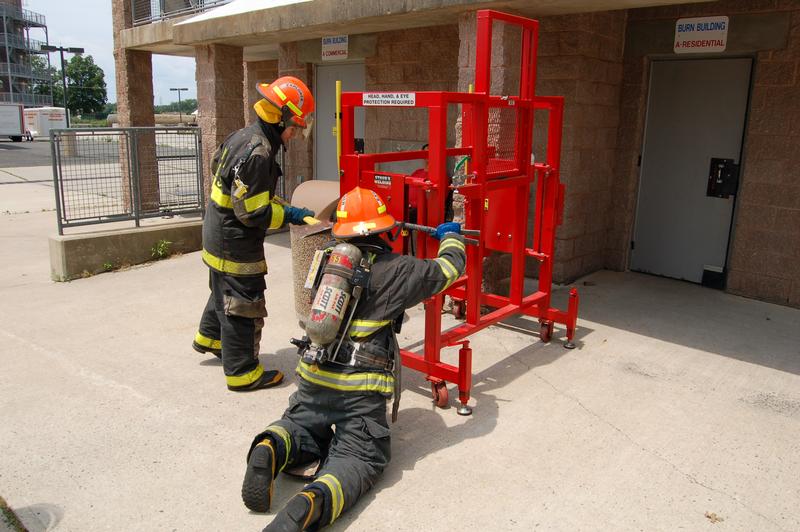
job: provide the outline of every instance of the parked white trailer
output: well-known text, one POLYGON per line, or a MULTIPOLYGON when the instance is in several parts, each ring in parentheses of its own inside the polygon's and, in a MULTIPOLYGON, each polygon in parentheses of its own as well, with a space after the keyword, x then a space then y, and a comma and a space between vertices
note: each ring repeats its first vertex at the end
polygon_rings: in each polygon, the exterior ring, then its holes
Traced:
POLYGON ((0 103, 0 137, 8 137, 15 142, 21 142, 24 134, 23 107, 21 104, 6 103, 0 103))
POLYGON ((26 130, 34 137, 43 136, 48 137, 51 129, 66 128, 66 117, 64 108, 60 107, 41 107, 39 108, 28 108, 24 110, 24 118, 26 130))

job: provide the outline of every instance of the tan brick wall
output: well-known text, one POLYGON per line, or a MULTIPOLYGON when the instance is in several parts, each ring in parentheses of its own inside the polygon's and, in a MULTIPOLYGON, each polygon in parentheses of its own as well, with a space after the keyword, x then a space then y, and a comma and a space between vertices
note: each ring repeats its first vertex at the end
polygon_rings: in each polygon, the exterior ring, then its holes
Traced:
MULTIPOLYGON (((554 272, 554 281, 563 283, 604 267, 607 261, 606 237, 613 215, 611 207, 614 182, 614 166, 617 143, 616 133, 620 123, 620 98, 622 83, 624 38, 627 14, 623 10, 541 18, 536 94, 564 96, 565 100, 561 168, 561 181, 566 184, 565 206, 562 226, 557 231, 554 272)), ((534 148, 537 155, 543 153, 546 142, 542 135, 546 131, 543 127, 537 130, 534 148)))
MULTIPOLYGON (((117 89, 117 114, 120 127, 154 127, 154 118, 152 72, 152 56, 151 52, 122 49, 115 46, 114 54, 115 62, 115 77, 117 89)), ((157 209, 159 200, 158 181, 158 171, 155 155, 155 135, 150 134, 138 136, 137 159, 139 163, 140 197, 142 209, 151 210, 157 209)), ((132 26, 130 0, 113 0, 112 9, 112 23, 115 36, 122 30, 132 26)), ((123 165, 123 200, 130 209, 132 200, 128 177, 131 169, 127 165, 127 145, 120 143, 120 159, 123 165)))
POLYGON ((202 132, 204 176, 205 191, 210 192, 210 162, 215 150, 229 134, 243 127, 244 121, 242 100, 243 90, 243 61, 242 48, 222 45, 195 46, 197 95, 198 103, 198 123, 202 132))
MULTIPOLYGON (((450 25, 383 32, 377 34, 376 54, 365 61, 366 91, 417 91, 456 90, 458 86, 458 67, 459 31, 457 25, 450 25)), ((409 108, 405 109, 367 108, 365 126, 366 152, 379 152, 382 140, 393 140, 427 142, 428 130, 428 119, 426 110, 409 108)), ((450 126, 451 140, 455 140, 455 128, 450 126)), ((455 124, 456 115, 448 116, 451 125, 455 124)))
MULTIPOLYGON (((628 13, 630 22, 725 14, 729 16, 748 13, 782 12, 792 21, 789 39, 785 49, 759 52, 755 59, 753 88, 743 149, 742 169, 729 258, 728 291, 736 294, 800 307, 800 187, 795 178, 800 161, 800 57, 800 3, 796 0, 730 0, 718 2, 633 10, 628 13)), ((639 169, 636 163, 642 142, 649 64, 647 58, 626 56, 622 95, 622 110, 627 119, 620 125, 617 139, 619 147, 615 166, 618 177, 614 184, 614 213, 608 239, 608 267, 619 270, 627 267, 631 235, 635 213, 639 169)))
POLYGON ((792 19, 789 42, 785 49, 759 53, 755 62, 754 81, 744 151, 740 191, 734 223, 733 241, 729 263, 728 292, 800 307, 800 183, 797 179, 800 162, 800 46, 800 3, 794 2, 794 9, 785 14, 792 19))
MULTIPOLYGON (((300 139, 296 139, 289 142, 284 157, 284 163, 282 168, 284 175, 286 200, 290 200, 293 191, 300 183, 311 179, 313 175, 313 137, 307 141, 300 139)), ((309 88, 313 87, 313 64, 301 61, 298 57, 298 48, 297 43, 284 43, 279 46, 278 76, 293 76, 303 81, 309 88)))
POLYGON ((244 107, 244 120, 246 125, 250 124, 257 118, 253 106, 261 97, 256 88, 256 84, 260 82, 273 82, 278 76, 278 60, 267 60, 263 61, 244 62, 244 69, 243 103, 244 107))

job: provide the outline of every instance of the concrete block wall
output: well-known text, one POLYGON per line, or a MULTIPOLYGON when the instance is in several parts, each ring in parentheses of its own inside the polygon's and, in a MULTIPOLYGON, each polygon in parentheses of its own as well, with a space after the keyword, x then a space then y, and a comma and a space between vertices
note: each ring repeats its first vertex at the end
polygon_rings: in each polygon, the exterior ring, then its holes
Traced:
MULTIPOLYGON (((298 138, 289 142, 284 157, 283 171, 286 193, 286 199, 290 200, 293 191, 300 183, 311 179, 313 175, 313 136, 307 141, 298 138)), ((309 88, 313 87, 313 64, 302 61, 298 55, 298 42, 279 44, 278 76, 293 76, 303 81, 309 88)))
POLYGON ((792 19, 789 40, 785 49, 759 52, 755 64, 753 89, 743 157, 743 171, 733 231, 733 240, 729 262, 728 292, 800 307, 800 183, 797 178, 800 165, 800 60, 800 2, 778 2, 776 7, 785 9, 785 16, 792 19))
MULTIPOLYGON (((717 2, 629 10, 629 24, 664 20, 671 24, 677 18, 719 15, 737 16, 750 15, 756 16, 778 12, 782 19, 791 21, 788 38, 783 47, 755 52, 752 93, 744 142, 739 194, 736 203, 728 262, 727 291, 740 295, 800 307, 800 185, 795 178, 800 161, 800 52, 800 3, 795 0, 730 0, 717 2)), ((630 236, 634 222, 639 169, 636 162, 643 137, 649 62, 646 57, 626 53, 622 98, 622 119, 617 139, 619 148, 615 166, 618 177, 614 185, 614 213, 608 239, 608 268, 625 269, 628 260, 630 236)))
POLYGON ((204 178, 205 191, 210 194, 210 162, 216 149, 230 133, 244 126, 244 118, 242 110, 243 81, 244 73, 242 47, 213 44, 211 45, 195 46, 197 96, 198 102, 198 123, 202 131, 204 178))
MULTIPOLYGON (((622 85, 624 39, 627 15, 625 11, 611 11, 541 18, 536 91, 538 95, 565 96, 561 168, 561 181, 567 185, 563 221, 557 232, 554 272, 554 281, 563 283, 605 267, 608 253, 606 238, 613 215, 611 208, 615 176, 615 154, 617 147, 617 130, 621 122, 620 98, 622 85)), ((544 154, 544 116, 537 116, 541 127, 536 132, 534 149, 537 154, 544 154)))
MULTIPOLYGON (((459 34, 458 25, 449 25, 382 32, 377 34, 376 54, 365 61, 366 91, 413 91, 456 90, 458 86, 458 64, 459 34)), ((427 111, 411 108, 367 108, 366 113, 365 128, 366 152, 379 152, 382 139, 427 142, 428 120, 427 111)), ((457 113, 449 113, 448 120, 454 126, 457 113)), ((450 127, 452 139, 456 139, 454 127, 450 127)))
POLYGON ((262 82, 271 82, 278 78, 278 60, 265 60, 263 61, 252 61, 244 63, 244 75, 243 96, 244 116, 245 126, 255 122, 256 116, 253 106, 261 97, 256 88, 256 84, 262 82))

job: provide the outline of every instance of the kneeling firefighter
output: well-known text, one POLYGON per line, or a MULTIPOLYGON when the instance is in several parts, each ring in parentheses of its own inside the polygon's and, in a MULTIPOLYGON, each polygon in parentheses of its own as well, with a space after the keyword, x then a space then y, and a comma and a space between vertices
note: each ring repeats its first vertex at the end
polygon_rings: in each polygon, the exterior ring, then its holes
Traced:
POLYGON ((282 227, 287 223, 302 224, 305 217, 314 215, 309 209, 287 206, 283 200, 275 196, 276 185, 283 172, 275 158, 288 140, 310 131, 314 100, 307 86, 297 78, 283 76, 271 84, 259 83, 256 88, 263 97, 254 106, 258 118, 255 123, 229 135, 215 153, 212 161, 213 183, 207 210, 203 222, 203 260, 210 270, 210 295, 201 318, 199 329, 192 344, 195 351, 212 353, 221 358, 228 388, 233 391, 246 391, 278 385, 284 376, 280 371, 265 371, 258 358, 261 332, 267 314, 264 297, 267 268, 263 244, 267 230, 282 227))
POLYGON ((461 225, 452 222, 439 225, 435 237, 441 240, 437 259, 423 259, 392 253, 387 240, 397 225, 380 196, 373 191, 357 187, 340 198, 332 234, 339 242, 332 250, 319 283, 306 328, 307 338, 292 341, 299 347, 300 359, 297 366, 298 390, 289 398, 289 406, 281 418, 255 437, 250 447, 242 490, 243 501, 250 510, 263 513, 269 510, 275 477, 286 468, 321 459, 322 464, 314 480, 293 497, 264 530, 285 532, 318 529, 333 522, 371 488, 390 460, 390 432, 386 417, 386 401, 395 394, 394 419, 399 391, 395 387, 401 362, 395 334, 405 310, 446 289, 463 273, 466 260, 461 225))

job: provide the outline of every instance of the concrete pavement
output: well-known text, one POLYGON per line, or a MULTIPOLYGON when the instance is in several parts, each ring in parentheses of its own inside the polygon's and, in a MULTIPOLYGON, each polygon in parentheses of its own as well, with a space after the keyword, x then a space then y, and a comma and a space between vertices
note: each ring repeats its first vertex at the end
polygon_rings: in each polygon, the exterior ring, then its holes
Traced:
MULTIPOLYGON (((471 418, 432 407, 424 376, 406 369, 399 422, 393 426, 393 461, 377 486, 330 530, 616 530, 799 530, 800 521, 800 311, 740 298, 686 283, 629 273, 599 272, 577 282, 581 295, 577 349, 569 352, 558 341, 542 345, 529 320, 515 319, 472 336, 474 383, 471 418)), ((271 517, 248 513, 238 497, 246 452, 253 434, 280 416, 295 385, 292 370, 297 359, 287 339, 300 333, 292 309, 290 257, 287 233, 270 236, 265 243, 269 266, 267 305, 270 312, 262 342, 262 363, 287 373, 286 385, 243 395, 227 392, 219 362, 191 351, 190 343, 207 296, 207 272, 197 253, 66 283, 50 282, 47 236, 55 232, 55 215, 43 204, 46 184, 0 184, 0 298, 0 413, 0 492, 30 530, 260 530, 271 517)), ((422 337, 421 309, 415 309, 402 331, 401 345, 416 344, 422 337)), ((278 480, 275 505, 279 506, 302 485, 284 476, 278 480)), ((557 293, 556 304, 564 308, 565 288, 557 293)))

